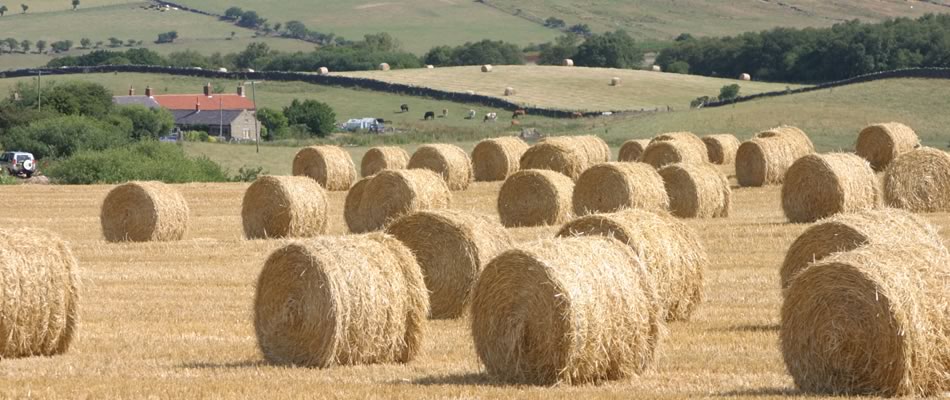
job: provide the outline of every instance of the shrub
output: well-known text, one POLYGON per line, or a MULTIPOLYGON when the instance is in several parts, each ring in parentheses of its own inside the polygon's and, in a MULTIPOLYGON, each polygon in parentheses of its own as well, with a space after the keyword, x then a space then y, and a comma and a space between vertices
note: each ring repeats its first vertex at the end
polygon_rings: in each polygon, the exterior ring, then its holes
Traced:
POLYGON ((335 113, 329 105, 318 101, 309 99, 301 102, 295 98, 291 104, 283 110, 283 112, 290 124, 301 124, 306 126, 312 135, 321 136, 325 136, 333 131, 335 126, 335 113))
POLYGON ((61 162, 55 164, 47 171, 50 177, 66 184, 118 183, 135 180, 154 180, 170 183, 201 182, 222 182, 230 180, 221 166, 205 157, 195 158, 188 158, 182 149, 174 144, 151 141, 144 141, 132 145, 100 151, 87 151, 79 153, 61 162))
POLYGON ((4 148, 30 152, 37 158, 54 158, 67 157, 84 150, 102 150, 128 143, 128 137, 126 132, 112 124, 84 117, 74 116, 63 116, 36 121, 26 126, 21 126, 10 130, 2 140, 4 148))
POLYGON ((726 85, 721 88, 719 96, 719 100, 731 100, 736 98, 739 96, 740 86, 737 84, 733 84, 729 85, 726 85))
POLYGON ((160 108, 149 108, 139 105, 129 105, 116 108, 116 113, 130 120, 132 125, 131 133, 131 137, 135 139, 148 138, 157 139, 171 131, 174 127, 174 117, 168 109, 160 108))

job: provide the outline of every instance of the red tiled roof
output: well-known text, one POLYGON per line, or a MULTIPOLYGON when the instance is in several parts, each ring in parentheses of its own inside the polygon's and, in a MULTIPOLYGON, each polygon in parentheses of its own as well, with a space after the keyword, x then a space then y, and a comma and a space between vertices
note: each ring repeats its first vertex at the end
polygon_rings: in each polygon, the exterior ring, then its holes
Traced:
POLYGON ((174 110, 195 110, 198 104, 200 110, 205 111, 216 111, 220 109, 227 110, 254 110, 255 108, 251 99, 234 94, 214 94, 210 97, 200 94, 189 95, 189 94, 176 94, 172 95, 154 95, 153 98, 158 104, 167 109, 174 110))

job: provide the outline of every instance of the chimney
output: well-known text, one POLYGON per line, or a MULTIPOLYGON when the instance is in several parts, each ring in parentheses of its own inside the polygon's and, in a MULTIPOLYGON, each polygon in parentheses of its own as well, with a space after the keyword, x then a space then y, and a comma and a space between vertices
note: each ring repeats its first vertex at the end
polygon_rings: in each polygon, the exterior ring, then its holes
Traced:
POLYGON ((195 110, 196 114, 198 112, 200 112, 200 98, 196 98, 195 110))
POLYGON ((243 85, 239 85, 237 88, 237 95, 241 97, 246 97, 245 94, 245 88, 243 85))
POLYGON ((212 93, 212 86, 210 82, 204 86, 204 95, 207 97, 211 97, 212 93))
POLYGON ((134 88, 131 85, 128 92, 129 97, 130 96, 134 96, 135 92, 134 88))
POLYGON ((152 97, 153 93, 152 92, 152 88, 149 86, 148 85, 145 89, 145 96, 150 97, 152 97))

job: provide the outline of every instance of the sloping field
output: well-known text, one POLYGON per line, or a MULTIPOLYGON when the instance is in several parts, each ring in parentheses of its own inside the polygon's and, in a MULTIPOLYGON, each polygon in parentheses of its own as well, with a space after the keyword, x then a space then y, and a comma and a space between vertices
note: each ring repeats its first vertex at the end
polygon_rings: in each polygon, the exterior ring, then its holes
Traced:
POLYGON ((700 96, 717 96, 721 87, 736 83, 741 85, 741 93, 748 94, 794 88, 801 86, 772 83, 752 82, 687 75, 616 69, 545 66, 495 66, 491 73, 482 73, 479 66, 460 67, 383 71, 342 72, 338 75, 368 78, 389 82, 413 85, 454 92, 473 91, 478 94, 502 98, 525 106, 584 111, 633 110, 660 108, 664 110, 669 106, 676 110, 688 109, 690 101, 700 96), (610 86, 611 77, 620 77, 622 82, 619 86, 610 86), (516 89, 516 95, 504 96, 506 86, 516 89))

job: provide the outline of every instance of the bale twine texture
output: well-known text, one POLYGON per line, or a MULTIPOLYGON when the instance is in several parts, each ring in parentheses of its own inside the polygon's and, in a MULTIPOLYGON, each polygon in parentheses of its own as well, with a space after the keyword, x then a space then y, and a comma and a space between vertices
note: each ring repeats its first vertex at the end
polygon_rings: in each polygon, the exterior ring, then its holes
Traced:
POLYGON ((732 164, 735 160, 736 153, 741 143, 734 135, 728 134, 705 135, 702 140, 706 147, 708 159, 711 163, 723 165, 724 164, 732 164))
POLYGON ((792 278, 810 263, 820 261, 832 253, 849 251, 867 244, 882 244, 902 242, 917 245, 926 245, 937 248, 944 248, 937 229, 918 216, 902 210, 890 208, 877 209, 837 215, 820 221, 803 232, 789 247, 780 270, 780 282, 783 289, 787 288, 792 278))
POLYGON ((292 167, 292 174, 296 176, 307 176, 315 180, 328 191, 346 191, 357 179, 357 173, 352 159, 347 151, 337 146, 311 146, 301 149, 295 156, 292 167))
POLYGON ((574 213, 578 216, 597 213, 613 212, 628 208, 633 208, 651 210, 667 210, 669 206, 667 194, 661 177, 654 168, 646 164, 633 162, 609 162, 595 165, 583 172, 576 182, 573 192, 572 201, 574 213))
POLYGON ((410 251, 397 240, 387 235, 376 233, 362 236, 328 237, 295 241, 273 252, 266 261, 257 283, 254 307, 254 324, 259 346, 264 356, 269 362, 322 368, 343 365, 408 362, 420 353, 428 308, 428 300, 421 271, 410 251))
POLYGON ((653 281, 644 264, 628 247, 613 239, 602 237, 578 237, 544 240, 502 253, 487 265, 475 288, 472 309, 472 332, 477 353, 490 375, 507 381, 546 385, 559 383, 576 384, 621 379, 644 371, 652 363, 661 334, 665 331, 653 281))
POLYGON ((571 218, 572 198, 574 183, 570 178, 556 172, 547 170, 522 170, 508 178, 501 187, 498 197, 497 207, 501 222, 506 227, 538 226, 558 224, 564 223, 571 218))
POLYGON ((520 162, 520 168, 524 170, 529 169, 539 169, 556 171, 576 180, 584 170, 597 163, 610 161, 610 150, 606 143, 597 136, 563 136, 547 138, 529 148, 522 156, 520 162))
POLYGON ((448 208, 451 201, 451 194, 443 179, 434 172, 423 169, 413 170, 385 170, 371 177, 365 178, 347 195, 344 207, 345 219, 352 233, 360 233, 382 229, 390 222, 406 214, 423 210, 448 208))
POLYGON ((390 146, 384 146, 380 147, 373 147, 366 152, 361 161, 361 175, 365 177, 373 175, 383 170, 390 169, 406 169, 410 158, 408 152, 400 147, 390 146))
POLYGON ((668 321, 687 321, 703 300, 704 276, 709 264, 706 251, 695 232, 683 223, 665 213, 657 213, 641 210, 625 210, 617 213, 591 215, 576 219, 563 226, 557 235, 561 237, 598 235, 612 237, 627 245, 644 261, 656 284, 659 301, 665 314, 664 319, 668 321))
POLYGON ((881 194, 878 180, 867 161, 857 155, 845 153, 830 153, 828 154, 811 154, 800 158, 788 169, 782 188, 782 204, 784 212, 789 221, 794 223, 811 222, 840 213, 854 212, 877 208, 881 203, 881 194))
POLYGON ((837 253, 809 266, 792 280, 783 303, 780 336, 785 364, 796 385, 804 392, 827 394, 867 394, 887 396, 936 396, 950 389, 950 319, 946 317, 950 306, 950 256, 946 251, 927 246, 890 243, 869 245, 847 252, 837 253))
POLYGON ((263 176, 253 182, 245 193, 242 204, 242 219, 245 236, 250 239, 262 238, 311 237, 327 233, 329 227, 327 195, 323 188, 315 181, 309 177, 295 176, 263 176))
POLYGON ((529 146, 518 137, 503 137, 482 140, 473 148, 472 157, 473 172, 475 181, 503 181, 520 169, 520 159, 529 146))
POLYGON ((905 209, 916 212, 931 212, 950 211, 950 154, 945 151, 933 148, 920 148, 904 154, 895 159, 884 173, 883 188, 884 201, 890 206, 905 209))
POLYGON ((856 154, 868 160, 875 171, 882 171, 897 157, 919 146, 919 139, 914 130, 903 124, 894 122, 871 125, 863 129, 859 134, 855 146, 856 154))
POLYGON ((187 230, 189 222, 189 208, 187 202, 177 189, 162 182, 131 182, 117 186, 109 192, 102 205, 100 219, 104 236, 107 241, 114 242, 130 241, 134 242, 157 241, 174 241, 183 238, 187 230))
POLYGON ((634 139, 624 142, 619 151, 618 157, 618 161, 627 162, 634 162, 639 161, 642 154, 648 145, 649 143, 649 139, 634 139))
POLYGON ((730 212, 732 191, 727 178, 715 167, 709 164, 681 164, 667 165, 658 171, 663 180, 665 189, 669 200, 669 209, 673 215, 682 218, 707 218, 728 217, 730 212))
POLYGON ((430 317, 440 319, 462 317, 470 306, 471 292, 480 273, 490 260, 512 246, 512 240, 508 233, 499 223, 484 215, 447 210, 417 212, 398 219, 386 228, 386 232, 399 240, 412 251, 421 268, 429 295, 430 317))
POLYGON ((472 163, 467 153, 458 146, 447 144, 427 144, 419 147, 412 156, 408 164, 409 169, 427 169, 440 174, 448 186, 450 190, 464 190, 469 186, 473 179, 472 163))
POLYGON ((24 229, 0 229, 0 286, 0 359, 63 354, 67 351, 78 329, 79 319, 80 281, 77 261, 66 242, 48 231, 28 228, 24 229))
POLYGON ((798 128, 793 126, 782 125, 756 134, 755 137, 760 138, 768 138, 777 137, 782 138, 792 143, 802 155, 813 153, 815 150, 813 143, 805 132, 798 128))
POLYGON ((740 186, 761 186, 782 183, 789 167, 799 158, 814 152, 814 149, 806 135, 798 129, 786 127, 760 133, 752 139, 741 144, 737 150, 735 162, 737 180, 740 186))

